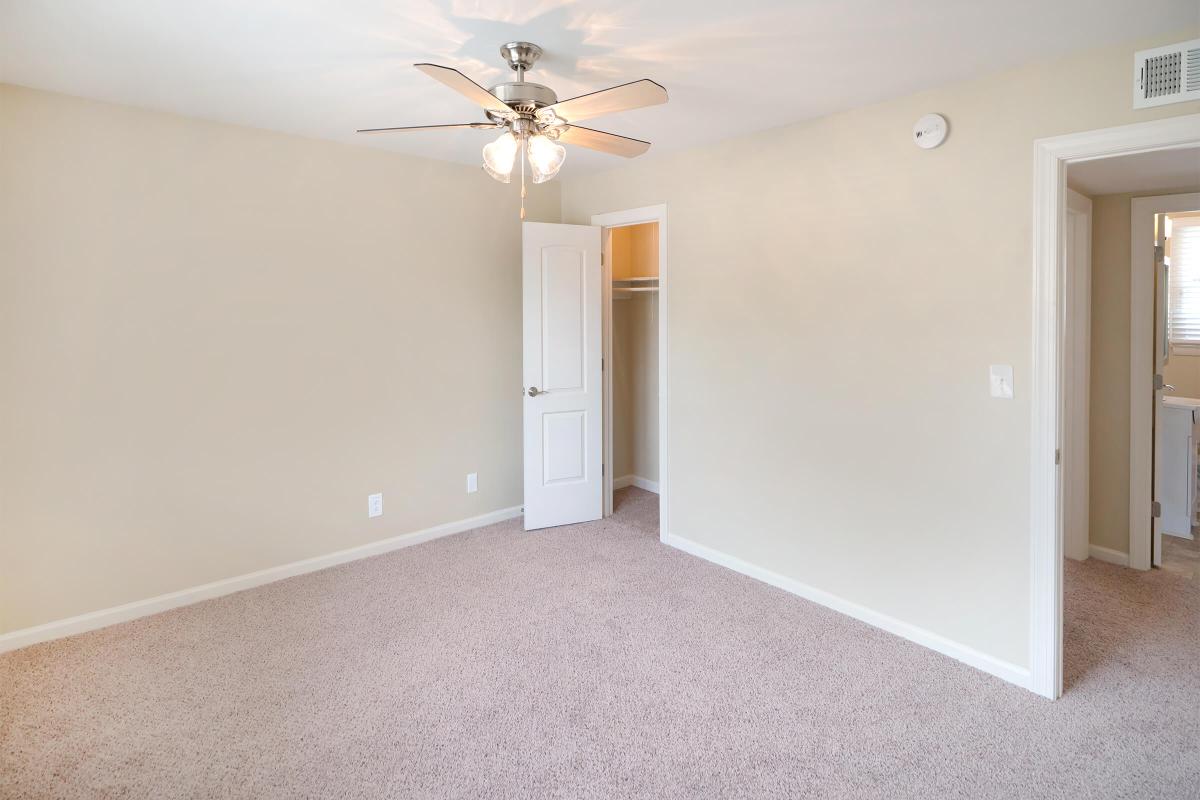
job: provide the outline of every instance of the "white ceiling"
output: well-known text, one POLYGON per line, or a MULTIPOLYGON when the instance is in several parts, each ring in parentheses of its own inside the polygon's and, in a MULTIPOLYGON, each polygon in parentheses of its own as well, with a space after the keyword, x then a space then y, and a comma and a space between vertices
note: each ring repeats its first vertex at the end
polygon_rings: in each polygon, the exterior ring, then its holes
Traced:
POLYGON ((1123 193, 1135 193, 1160 190, 1200 187, 1200 148, 1182 148, 1178 149, 1154 151, 1127 156, 1093 160, 1069 166, 1067 179, 1069 186, 1089 196, 1123 193))
MULTIPOLYGON (((655 142, 649 155, 835 112, 1065 52, 1179 30, 1200 21, 1196 0, 1012 0, 993 2, 946 0, 514 0, 0 0, 0 81, 181 114, 475 164, 489 133, 475 130, 358 137, 355 128, 474 121, 482 116, 469 102, 409 66, 426 60, 458 68, 486 87, 510 78, 497 52, 501 42, 522 38, 543 45, 547 55, 528 79, 550 85, 562 98, 642 77, 651 77, 669 88, 671 103, 589 122, 591 126, 655 142)), ((613 166, 621 159, 572 148, 567 165, 576 170, 613 166)))

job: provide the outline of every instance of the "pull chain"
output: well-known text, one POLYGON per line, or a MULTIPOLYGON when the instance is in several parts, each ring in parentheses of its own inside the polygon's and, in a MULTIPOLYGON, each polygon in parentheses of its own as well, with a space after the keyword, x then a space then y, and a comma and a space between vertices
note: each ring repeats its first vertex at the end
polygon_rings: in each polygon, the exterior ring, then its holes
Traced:
POLYGON ((520 219, 524 221, 526 216, 525 205, 526 194, 525 175, 525 150, 526 142, 523 137, 519 150, 518 157, 521 163, 520 219))

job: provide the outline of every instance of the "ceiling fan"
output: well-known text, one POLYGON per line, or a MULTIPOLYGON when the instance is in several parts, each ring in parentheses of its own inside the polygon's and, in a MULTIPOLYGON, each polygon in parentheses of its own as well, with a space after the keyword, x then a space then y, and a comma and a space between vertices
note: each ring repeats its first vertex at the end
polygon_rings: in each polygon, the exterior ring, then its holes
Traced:
MULTIPOLYGON (((544 52, 538 45, 518 41, 501 45, 500 54, 517 74, 517 81, 498 84, 488 91, 455 69, 427 63, 414 64, 418 70, 450 87, 482 107, 489 121, 452 124, 362 129, 357 132, 373 134, 408 131, 469 128, 487 130, 503 129, 502 135, 483 147, 483 169, 496 180, 508 184, 519 152, 523 151, 531 169, 533 183, 542 183, 556 177, 565 159, 566 151, 561 142, 629 158, 639 156, 650 148, 649 142, 583 127, 575 123, 603 115, 664 103, 669 99, 665 88, 652 80, 643 79, 561 101, 550 87, 525 81, 525 74, 544 52)), ((525 159, 521 159, 522 200, 525 196, 524 185, 525 159)))

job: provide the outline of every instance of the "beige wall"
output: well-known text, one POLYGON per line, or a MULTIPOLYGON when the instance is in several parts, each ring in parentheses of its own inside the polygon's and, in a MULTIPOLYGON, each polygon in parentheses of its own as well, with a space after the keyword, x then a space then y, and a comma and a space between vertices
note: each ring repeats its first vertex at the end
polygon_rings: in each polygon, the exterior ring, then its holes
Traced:
POLYGON ((658 275, 659 244, 658 223, 652 222, 643 224, 618 227, 611 229, 611 247, 613 255, 612 278, 618 280, 636 277, 650 277, 658 275))
POLYGON ((658 296, 651 294, 642 294, 626 300, 616 300, 613 304, 613 391, 614 477, 635 475, 656 483, 659 477, 658 374, 658 296))
MULTIPOLYGON (((520 233, 516 189, 490 181, 473 168, 0 86, 0 633, 164 593, 520 504, 520 401, 512 387, 520 369, 520 233), (367 520, 366 496, 385 493, 385 516, 367 520), (479 473, 479 493, 465 494, 465 474, 479 473)), ((532 219, 558 221, 558 187, 531 188, 532 219)))
POLYGON ((617 227, 609 230, 610 240, 610 249, 612 256, 612 279, 624 279, 632 276, 632 227, 617 227))
POLYGON ((1200 356, 1189 354, 1173 353, 1163 371, 1164 382, 1176 388, 1171 394, 1183 397, 1200 398, 1200 356))
POLYGON ((668 203, 669 298, 670 532, 1021 666, 1028 665, 1031 297, 1032 141, 1041 137, 1200 111, 1197 102, 1135 112, 1130 106, 1130 63, 1133 50, 1197 35, 1184 32, 1022 69, 589 175, 567 175, 562 189, 564 222, 587 222, 593 213, 668 203), (913 120, 932 110, 947 115, 952 133, 942 148, 922 152, 909 140, 913 120), (1014 364, 1016 400, 988 397, 988 365, 1014 364))
POLYGON ((1128 553, 1129 523, 1129 443, 1130 419, 1129 398, 1130 326, 1130 195, 1107 195, 1092 197, 1092 310, 1090 367, 1089 516, 1089 537, 1092 544, 1128 553))
MULTIPOLYGON (((1135 197, 1179 193, 1193 190, 1186 187, 1120 194, 1103 195, 1092 197, 1092 314, 1089 467, 1089 523, 1091 544, 1128 553, 1129 533, 1130 333, 1131 247, 1131 200, 1135 197)), ((1200 396, 1200 358, 1173 356, 1164 377, 1184 396, 1200 396)))

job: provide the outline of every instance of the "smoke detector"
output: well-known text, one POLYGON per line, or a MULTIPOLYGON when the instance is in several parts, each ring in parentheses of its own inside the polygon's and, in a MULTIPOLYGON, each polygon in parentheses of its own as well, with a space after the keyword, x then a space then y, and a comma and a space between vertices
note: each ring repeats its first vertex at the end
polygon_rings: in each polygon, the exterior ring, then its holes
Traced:
POLYGON ((915 123, 912 132, 913 140, 916 145, 923 149, 934 149, 943 143, 948 133, 948 122, 941 114, 931 113, 923 116, 915 123))

